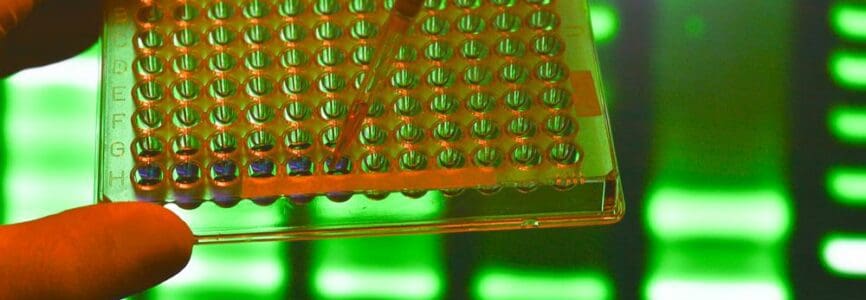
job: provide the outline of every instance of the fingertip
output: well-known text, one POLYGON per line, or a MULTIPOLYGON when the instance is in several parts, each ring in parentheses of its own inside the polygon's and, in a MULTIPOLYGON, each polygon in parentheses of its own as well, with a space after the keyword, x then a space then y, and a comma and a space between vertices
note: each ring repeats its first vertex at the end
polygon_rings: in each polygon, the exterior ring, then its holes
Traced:
POLYGON ((115 218, 114 222, 126 224, 133 220, 141 223, 141 227, 150 229, 152 234, 158 234, 160 238, 166 240, 171 244, 177 246, 177 255, 189 257, 196 239, 195 238, 190 228, 178 215, 163 207, 152 203, 136 202, 121 202, 119 203, 113 203, 99 204, 91 207, 103 207, 107 209, 109 214, 115 218))
MULTIPOLYGON (((111 296, 124 296, 141 291, 168 279, 186 266, 190 258, 195 240, 190 228, 175 214, 169 210, 158 205, 146 203, 129 202, 123 203, 101 204, 81 209, 80 213, 100 219, 92 224, 90 230, 93 234, 93 244, 101 249, 95 251, 97 257, 106 258, 103 265, 107 271, 120 275, 105 283, 113 287, 111 296), (108 231, 102 230, 109 227, 108 231)), ((73 216, 69 219, 79 219, 80 217, 73 216)))
POLYGON ((0 273, 0 297, 7 295, 28 298, 55 298, 116 299, 140 292, 169 278, 184 268, 189 261, 195 239, 189 227, 174 213, 160 206, 143 203, 114 203, 95 205, 71 210, 38 220, 11 226, 0 237, 17 241, 14 245, 5 249, 8 260, 0 263, 11 269, 16 269, 15 273, 0 273))

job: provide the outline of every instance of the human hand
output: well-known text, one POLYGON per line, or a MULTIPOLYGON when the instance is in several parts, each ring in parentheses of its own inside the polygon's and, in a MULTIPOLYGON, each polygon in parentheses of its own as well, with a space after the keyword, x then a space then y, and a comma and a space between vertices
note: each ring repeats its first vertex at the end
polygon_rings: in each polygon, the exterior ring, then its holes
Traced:
POLYGON ((34 221, 0 227, 0 299, 118 299, 142 291, 171 277, 185 267, 190 257, 194 239, 190 230, 184 222, 172 212, 157 205, 145 203, 114 203, 110 204, 100 204, 74 209, 34 221))
POLYGON ((52 63, 76 55, 94 44, 98 38, 102 28, 102 0, 0 0, 0 79, 23 69, 52 63))
MULTIPOLYGON (((0 299, 117 299, 142 291, 170 277, 182 269, 189 260, 194 239, 190 230, 176 215, 157 205, 141 203, 117 203, 96 205, 75 209, 34 221, 0 227, 0 299)), ((51 63, 77 54, 94 43, 101 28, 101 0, 0 0, 0 78, 25 68, 51 63)), ((26 101, 26 99, 6 99, 10 101, 26 101)))

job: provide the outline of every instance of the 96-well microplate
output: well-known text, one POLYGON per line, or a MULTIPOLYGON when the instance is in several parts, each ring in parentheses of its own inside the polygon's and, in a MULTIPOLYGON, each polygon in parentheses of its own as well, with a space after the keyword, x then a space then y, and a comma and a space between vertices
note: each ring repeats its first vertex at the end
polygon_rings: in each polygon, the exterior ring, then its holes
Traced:
POLYGON ((355 94, 376 50, 376 41, 394 1, 356 0, 109 0, 105 9, 103 89, 98 201, 147 201, 166 205, 187 220, 204 243, 258 239, 305 239, 341 236, 550 227, 613 223, 621 218, 624 208, 585 1, 541 0, 427 0, 387 73, 387 90, 376 95, 361 129, 346 153, 347 160, 333 160, 331 154, 355 94), (403 214, 414 206, 432 207, 435 213, 403 214), (330 211, 344 217, 326 218, 330 211))

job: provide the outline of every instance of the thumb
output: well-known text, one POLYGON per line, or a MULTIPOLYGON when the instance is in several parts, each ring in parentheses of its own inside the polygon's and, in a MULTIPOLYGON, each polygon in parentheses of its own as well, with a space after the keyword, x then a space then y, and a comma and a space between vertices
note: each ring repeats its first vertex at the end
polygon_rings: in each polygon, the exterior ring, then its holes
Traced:
POLYGON ((142 291, 167 279, 185 267, 190 257, 194 238, 186 224, 171 212, 157 205, 142 203, 116 203, 95 205, 71 210, 30 222, 0 227, 0 299, 30 298, 37 299, 117 299, 142 291))
POLYGON ((73 56, 93 45, 99 35, 102 24, 102 0, 0 0, 0 78, 26 68, 40 66, 73 56))

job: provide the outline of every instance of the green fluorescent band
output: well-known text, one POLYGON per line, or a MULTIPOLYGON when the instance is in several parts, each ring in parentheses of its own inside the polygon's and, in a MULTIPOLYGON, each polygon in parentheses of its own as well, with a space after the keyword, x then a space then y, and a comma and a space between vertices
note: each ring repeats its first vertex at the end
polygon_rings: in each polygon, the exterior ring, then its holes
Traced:
POLYGON ((521 270, 491 269, 481 269, 474 287, 474 292, 477 299, 573 299, 609 299, 613 298, 612 284, 609 279, 600 273, 592 272, 574 273, 530 272, 521 270))
POLYGON ((442 284, 439 276, 435 270, 419 268, 400 270, 374 269, 376 268, 363 269, 355 267, 351 268, 345 268, 337 266, 328 266, 320 269, 314 276, 316 289, 323 298, 332 299, 348 298, 357 299, 433 299, 438 298, 442 291, 442 284))
POLYGON ((866 3, 856 4, 843 2, 835 5, 830 11, 830 18, 831 26, 836 33, 843 38, 852 40, 861 41, 866 40, 866 3))
POLYGON ((866 89, 866 53, 846 51, 836 51, 831 57, 829 61, 829 68, 833 79, 840 85, 845 88, 856 89, 866 89))
POLYGON ((828 119, 830 130, 834 137, 844 142, 854 144, 866 144, 866 107, 835 107, 830 111, 828 119))
POLYGON ((697 298, 706 300, 723 299, 748 299, 781 300, 790 298, 788 293, 781 282, 773 280, 764 280, 734 279, 722 278, 713 280, 705 279, 681 278, 654 278, 648 284, 647 299, 660 300, 684 300, 697 298))
POLYGON ((821 246, 821 258, 825 266, 831 271, 841 276, 866 276, 866 259, 864 259, 864 253, 866 253, 866 235, 859 235, 834 233, 824 239, 821 246))
POLYGON ((653 179, 646 195, 643 217, 649 238, 647 274, 643 280, 641 296, 647 299, 788 299, 791 293, 786 278, 785 243, 793 222, 793 206, 784 183, 787 147, 785 141, 790 86, 791 20, 795 11, 791 1, 761 1, 757 7, 754 0, 718 1, 661 0, 654 4, 652 60, 654 111, 657 120, 653 134, 654 162, 653 179), (774 68, 758 68, 742 76, 729 76, 747 66, 772 65, 774 68), (718 45, 729 45, 734 51, 719 49, 718 45), (731 62, 727 64, 714 64, 720 59, 731 62), (750 32, 745 35, 730 32, 750 32))
POLYGON ((202 299, 214 297, 223 298, 250 299, 284 299, 288 282, 281 258, 286 254, 284 247, 277 243, 256 243, 254 244, 231 244, 200 246, 194 249, 193 255, 188 265, 181 272, 152 290, 148 295, 155 299, 202 299))
POLYGON ((619 22, 619 17, 617 12, 612 6, 599 4, 590 6, 591 23, 595 41, 602 43, 612 40, 618 32, 619 22))
POLYGON ((764 243, 774 243, 784 238, 788 231, 791 215, 791 209, 785 196, 779 191, 774 189, 752 190, 692 190, 665 186, 650 193, 646 218, 651 234, 662 241, 673 241, 694 238, 699 238, 746 240, 764 243))
POLYGON ((837 167, 830 170, 827 175, 827 182, 828 190, 832 198, 838 202, 847 205, 861 206, 866 205, 866 168, 837 167))
MULTIPOLYGON (((312 269, 312 289, 320 299, 440 299, 444 289, 444 282, 440 251, 442 246, 439 237, 435 235, 415 235, 409 236, 330 240, 318 241, 313 244, 312 269)), ((336 227, 345 222, 411 219, 425 217, 434 217, 441 213, 444 197, 440 192, 430 192, 418 199, 411 199, 399 193, 393 193, 383 200, 372 201, 358 194, 345 203, 335 203, 326 199, 315 199, 310 205, 314 208, 313 215, 320 224, 329 224, 336 227)))
POLYGON ((783 244, 763 245, 745 241, 694 240, 684 243, 669 243, 654 247, 648 266, 649 273, 643 292, 647 299, 787 299, 791 289, 785 275, 786 260, 778 254, 785 249, 783 244))
POLYGON ((444 289, 443 268, 439 251, 442 246, 438 235, 415 235, 411 236, 329 240, 313 242, 312 254, 311 275, 312 289, 318 298, 327 299, 440 299, 444 289))

